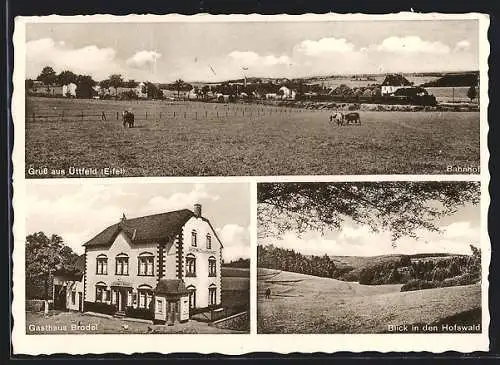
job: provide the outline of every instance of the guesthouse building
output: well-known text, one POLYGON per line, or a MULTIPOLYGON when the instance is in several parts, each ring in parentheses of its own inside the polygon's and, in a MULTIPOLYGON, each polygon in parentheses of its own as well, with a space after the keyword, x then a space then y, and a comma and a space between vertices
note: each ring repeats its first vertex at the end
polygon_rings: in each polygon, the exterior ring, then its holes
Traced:
POLYGON ((84 244, 85 250, 85 268, 83 278, 84 301, 82 310, 100 312, 114 315, 150 319, 157 323, 186 322, 193 313, 216 308, 221 306, 221 270, 223 246, 210 221, 202 215, 202 205, 195 204, 193 211, 186 209, 129 219, 124 214, 120 221, 106 228, 84 244))

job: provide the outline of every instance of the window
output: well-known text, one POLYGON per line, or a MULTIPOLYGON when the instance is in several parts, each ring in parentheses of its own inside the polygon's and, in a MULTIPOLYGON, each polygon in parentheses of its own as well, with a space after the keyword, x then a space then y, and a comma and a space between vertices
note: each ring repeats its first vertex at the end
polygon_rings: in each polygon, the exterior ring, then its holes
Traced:
POLYGON ((217 301, 216 294, 216 287, 214 286, 210 286, 209 289, 209 305, 211 306, 216 305, 217 301))
POLYGON ((161 299, 157 299, 156 304, 157 311, 156 309, 156 311, 161 314, 162 312, 163 314, 163 304, 161 299))
POLYGON ((100 283, 96 284, 96 289, 95 302, 105 302, 106 300, 106 285, 103 283, 100 283))
POLYGON ((206 247, 207 249, 211 249, 212 247, 211 236, 212 235, 208 234, 206 236, 206 247))
POLYGON ((74 291, 72 292, 71 293, 71 304, 74 305, 76 304, 76 292, 74 291))
POLYGON ((208 276, 211 277, 215 277, 216 275, 216 261, 215 257, 211 256, 208 260, 208 265, 209 271, 208 276))
POLYGON ((193 230, 192 233, 191 237, 192 239, 192 246, 195 247, 197 246, 197 234, 196 230, 193 230))
POLYGON ((189 286, 187 289, 189 296, 189 307, 190 309, 194 309, 196 306, 196 288, 193 286, 189 286))
POLYGON ((189 253, 186 257, 186 277, 195 277, 196 275, 196 259, 194 255, 190 254, 189 253))
POLYGON ((152 300, 153 298, 152 292, 152 288, 147 285, 144 285, 138 288, 139 305, 139 308, 149 308, 152 300))
POLYGON ((154 274, 154 258, 153 254, 149 253, 144 253, 139 255, 138 260, 138 275, 143 276, 153 276, 154 274))
POLYGON ((99 275, 107 275, 107 258, 105 255, 101 254, 102 255, 97 256, 96 261, 96 274, 99 275))
POLYGON ((129 275, 129 271, 128 269, 129 265, 129 260, 128 256, 124 254, 121 254, 116 257, 115 274, 118 275, 129 275))

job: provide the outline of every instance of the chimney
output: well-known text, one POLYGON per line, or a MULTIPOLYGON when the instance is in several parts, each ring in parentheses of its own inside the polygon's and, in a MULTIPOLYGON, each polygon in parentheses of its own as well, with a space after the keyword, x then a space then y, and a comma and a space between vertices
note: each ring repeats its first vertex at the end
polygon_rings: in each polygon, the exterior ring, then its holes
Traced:
POLYGON ((202 217, 201 216, 201 204, 194 204, 194 216, 198 218, 202 217))
POLYGON ((122 222, 126 221, 126 217, 124 212, 121 219, 121 223, 122 222))

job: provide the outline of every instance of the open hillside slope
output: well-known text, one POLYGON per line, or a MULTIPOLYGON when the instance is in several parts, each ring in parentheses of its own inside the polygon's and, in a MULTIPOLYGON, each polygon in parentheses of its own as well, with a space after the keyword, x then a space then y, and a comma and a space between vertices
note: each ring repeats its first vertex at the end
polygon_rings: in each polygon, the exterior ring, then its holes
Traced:
POLYGON ((258 269, 258 333, 379 333, 388 332, 388 325, 434 324, 445 323, 447 319, 456 318, 468 313, 473 313, 473 321, 480 317, 481 299, 480 284, 404 292, 400 292, 401 285, 366 285, 282 271, 266 269, 258 269), (265 292, 268 287, 271 291, 270 299, 265 297, 265 292))

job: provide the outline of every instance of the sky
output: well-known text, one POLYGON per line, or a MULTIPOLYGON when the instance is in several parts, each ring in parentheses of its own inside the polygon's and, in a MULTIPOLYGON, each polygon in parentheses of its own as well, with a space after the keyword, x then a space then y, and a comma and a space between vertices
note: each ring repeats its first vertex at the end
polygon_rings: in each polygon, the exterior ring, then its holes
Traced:
POLYGON ((480 248, 480 207, 467 204, 452 215, 441 218, 436 223, 440 229, 440 233, 423 230, 417 230, 418 239, 404 237, 395 242, 395 248, 392 244, 390 232, 373 233, 369 227, 357 224, 348 219, 339 231, 329 231, 323 236, 318 232, 307 232, 298 237, 295 232, 287 232, 278 239, 274 238, 263 238, 259 240, 259 244, 266 245, 271 244, 275 246, 294 250, 303 254, 315 255, 350 256, 371 256, 393 254, 438 253, 471 254, 469 243, 480 248))
POLYGON ((250 190, 248 184, 240 183, 196 184, 152 183, 115 183, 103 184, 87 179, 84 184, 42 184, 34 182, 27 185, 27 198, 26 205, 29 209, 26 224, 27 234, 42 231, 48 236, 55 234, 61 236, 66 244, 79 254, 84 252, 82 245, 108 226, 119 222, 123 213, 128 218, 132 218, 186 208, 192 210, 195 203, 202 204, 202 215, 210 220, 224 246, 223 253, 225 262, 250 257, 250 190))
POLYGON ((103 80, 113 73, 120 73, 127 79, 133 79, 137 81, 170 82, 180 78, 187 81, 201 81, 214 82, 246 76, 267 77, 297 77, 338 74, 478 70, 478 20, 330 21, 310 22, 219 22, 119 23, 29 23, 26 27, 26 78, 35 78, 46 65, 52 66, 57 73, 67 69, 77 73, 90 75, 97 80, 103 80))

